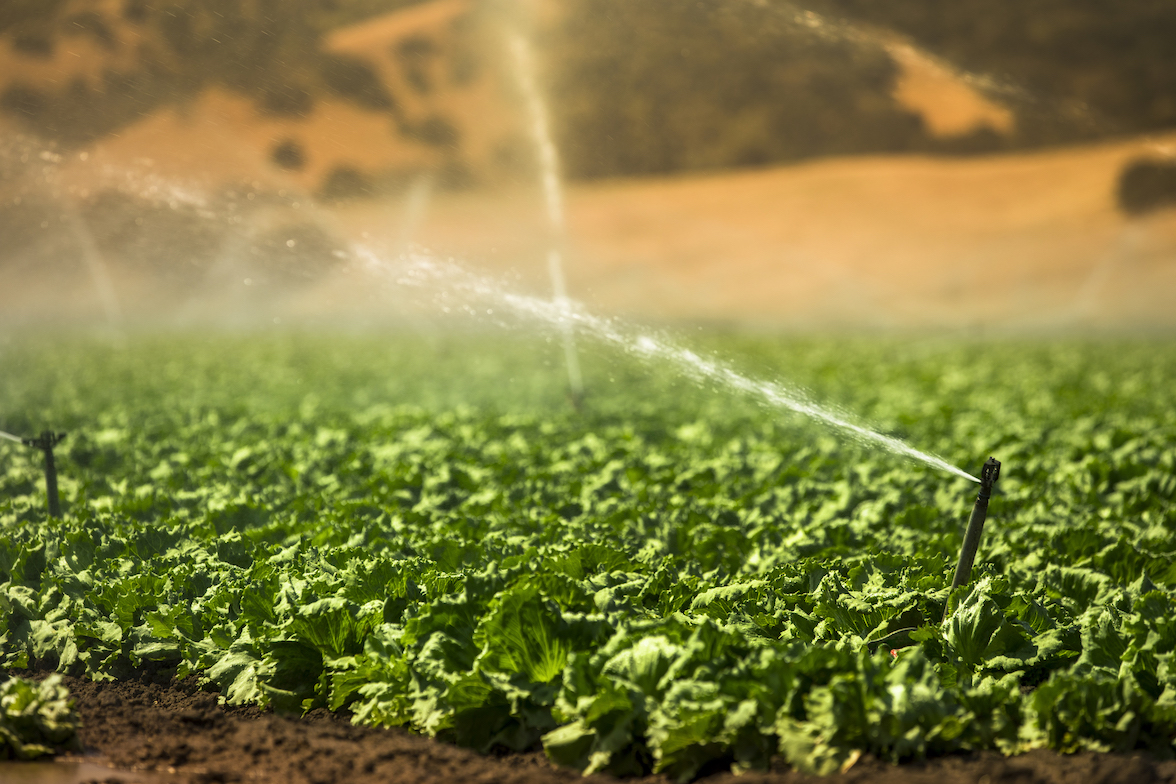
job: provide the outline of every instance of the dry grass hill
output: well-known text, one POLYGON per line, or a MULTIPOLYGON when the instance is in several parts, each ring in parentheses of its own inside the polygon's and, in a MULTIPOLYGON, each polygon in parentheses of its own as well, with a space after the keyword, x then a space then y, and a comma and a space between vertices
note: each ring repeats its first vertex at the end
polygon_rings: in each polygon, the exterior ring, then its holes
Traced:
POLYGON ((363 304, 341 272, 340 249, 360 238, 397 253, 414 242, 546 292, 542 260, 546 241, 532 148, 504 43, 505 28, 530 31, 569 188, 567 245, 573 294, 605 310, 648 316, 797 326, 906 327, 1171 327, 1174 323, 1176 159, 1162 69, 1152 40, 1172 16, 1149 3, 1124 3, 1099 26, 1083 8, 1054 9, 1026 42, 1014 7, 941 9, 939 24, 925 0, 894 3, 889 14, 842 0, 800 6, 780 0, 747 3, 596 0, 536 1, 526 16, 480 0, 171 0, 12 0, 0 17, 0 286, 32 293, 6 315, 23 319, 50 299, 112 319, 154 309, 171 313, 175 295, 220 303, 244 279, 296 288, 273 307, 305 312, 363 304), (982 18, 988 49, 969 50, 959 14, 982 18), (1081 51, 1102 53, 1097 79, 1081 51))

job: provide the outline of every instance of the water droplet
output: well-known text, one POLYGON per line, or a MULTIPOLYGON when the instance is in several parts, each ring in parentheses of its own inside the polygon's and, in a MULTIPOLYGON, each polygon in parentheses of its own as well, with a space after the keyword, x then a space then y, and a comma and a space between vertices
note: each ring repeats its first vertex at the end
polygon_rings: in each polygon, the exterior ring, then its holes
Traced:
POLYGON ((248 286, 253 284, 252 283, 252 279, 250 278, 245 278, 244 281, 244 285, 248 286))
POLYGON ((288 239, 286 242, 286 247, 291 248, 295 247, 296 243, 297 242, 293 239, 288 239))

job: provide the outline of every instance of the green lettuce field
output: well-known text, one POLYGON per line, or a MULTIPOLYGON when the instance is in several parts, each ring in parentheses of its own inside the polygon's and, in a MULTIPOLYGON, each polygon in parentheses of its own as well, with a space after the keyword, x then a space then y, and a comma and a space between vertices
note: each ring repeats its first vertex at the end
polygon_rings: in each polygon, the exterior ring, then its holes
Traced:
POLYGON ((134 337, 115 344, 77 338, 10 338, 0 345, 0 429, 28 436, 50 427, 70 433, 58 450, 64 520, 47 517, 39 452, 0 441, 0 656, 6 668, 40 668, 110 680, 154 666, 209 680, 226 700, 297 713, 316 707, 352 711, 356 723, 401 726, 483 750, 543 747, 553 761, 586 771, 663 772, 682 782, 715 767, 762 768, 777 754, 804 770, 832 772, 866 752, 897 761, 964 749, 1149 750, 1171 756, 1176 724, 1176 343, 1156 341, 1087 341, 791 339, 702 334, 694 344, 757 377, 795 384, 813 398, 975 473, 990 454, 1004 463, 970 586, 947 592, 976 486, 724 391, 698 387, 663 367, 596 351, 585 358, 589 396, 578 413, 565 401, 558 345, 517 336, 252 333, 134 337))

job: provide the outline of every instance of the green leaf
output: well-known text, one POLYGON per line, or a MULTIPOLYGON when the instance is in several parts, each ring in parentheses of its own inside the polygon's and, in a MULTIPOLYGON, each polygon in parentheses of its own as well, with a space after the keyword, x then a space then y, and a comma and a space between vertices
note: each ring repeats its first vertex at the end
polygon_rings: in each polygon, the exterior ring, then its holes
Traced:
MULTIPOLYGON (((983 667, 996 657, 1025 649, 1030 639, 1026 629, 1006 618, 1005 613, 989 593, 991 582, 984 577, 960 603, 947 621, 945 640, 965 664, 974 668, 983 667)), ((1026 658, 1033 655, 1029 648, 1025 654, 1026 658)))
POLYGON ((474 643, 482 648, 477 661, 478 668, 509 673, 518 672, 534 683, 549 683, 562 676, 569 655, 573 650, 589 648, 599 640, 600 625, 581 618, 567 618, 555 603, 544 598, 539 584, 523 581, 495 597, 474 635, 474 643))
POLYGON ((207 677, 220 688, 223 701, 231 705, 257 703, 266 704, 261 685, 270 675, 261 658, 254 652, 253 647, 248 641, 240 641, 232 645, 207 671, 207 677))

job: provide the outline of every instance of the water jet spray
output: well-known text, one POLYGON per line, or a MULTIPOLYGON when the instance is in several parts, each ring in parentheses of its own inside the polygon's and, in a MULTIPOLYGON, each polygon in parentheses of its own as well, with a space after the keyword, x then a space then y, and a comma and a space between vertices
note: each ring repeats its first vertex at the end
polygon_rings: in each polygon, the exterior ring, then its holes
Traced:
POLYGON ((23 438, 4 432, 0 431, 0 437, 26 446, 40 449, 44 452, 45 464, 46 489, 49 512, 52 517, 61 518, 60 503, 57 482, 57 475, 53 449, 57 444, 64 440, 67 434, 49 431, 45 431, 35 438, 23 438))
MULTIPOLYGON (((980 473, 980 490, 971 513, 960 555, 950 591, 954 592, 957 588, 968 583, 971 578, 971 571, 978 548, 987 513, 988 503, 994 486, 999 476, 1001 463, 991 456, 983 466, 980 473)), ((947 616, 947 607, 945 607, 944 620, 947 616)))
POLYGON ((705 358, 666 339, 639 333, 623 322, 594 315, 571 300, 556 302, 515 293, 493 280, 470 272, 456 264, 435 259, 425 254, 413 254, 402 258, 395 267, 365 246, 357 245, 352 247, 357 260, 373 273, 392 274, 399 285, 419 286, 443 281, 449 291, 489 300, 518 315, 557 329, 567 335, 572 333, 572 329, 618 348, 630 355, 644 359, 669 361, 683 375, 700 383, 716 383, 725 388, 747 394, 772 408, 787 410, 841 431, 857 442, 878 447, 972 482, 981 481, 938 456, 917 449, 901 440, 852 421, 849 415, 813 402, 798 391, 780 383, 757 380, 741 373, 720 360, 705 358))
MULTIPOLYGON (((524 99, 540 169, 550 236, 547 259, 555 306, 562 310, 569 310, 570 306, 564 273, 562 248, 565 230, 565 220, 562 189, 560 180, 558 154, 550 130, 546 109, 536 81, 533 57, 529 42, 521 33, 510 34, 509 43, 514 62, 516 75, 524 99)), ((560 321, 569 385, 569 398, 574 408, 579 409, 584 393, 583 383, 572 320, 566 317, 560 321)))

